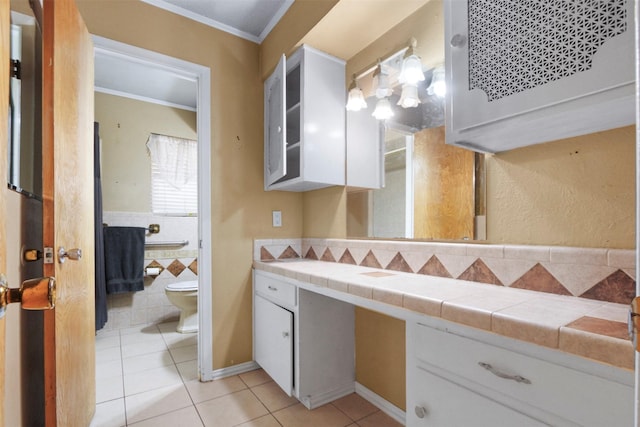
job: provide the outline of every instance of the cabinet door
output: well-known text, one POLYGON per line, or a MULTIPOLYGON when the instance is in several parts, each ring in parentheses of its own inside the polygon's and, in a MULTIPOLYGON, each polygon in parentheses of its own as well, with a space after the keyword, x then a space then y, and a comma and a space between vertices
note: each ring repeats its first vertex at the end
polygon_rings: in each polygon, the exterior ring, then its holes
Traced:
POLYGON ((286 85, 286 60, 283 54, 274 72, 265 82, 264 126, 265 126, 264 156, 265 190, 270 185, 285 176, 287 170, 286 157, 286 107, 285 103, 286 85))
POLYGON ((254 354, 255 360, 286 393, 291 397, 293 386, 293 313, 272 303, 258 295, 254 295, 254 354))
POLYGON ((521 3, 504 0, 444 0, 447 91, 446 116, 447 142, 490 152, 496 152, 527 145, 614 128, 634 123, 634 2, 630 0, 614 0, 603 2, 536 0, 521 8, 521 3))
POLYGON ((407 427, 430 426, 461 427, 474 426, 478 427, 511 426, 525 427, 530 426, 544 426, 545 424, 449 381, 431 373, 419 367, 414 367, 407 377, 407 408, 406 417, 407 427))
POLYGON ((369 105, 366 110, 354 112, 348 111, 346 116, 347 128, 347 185, 351 187, 378 189, 384 187, 384 130, 379 121, 371 115, 375 105, 369 105))

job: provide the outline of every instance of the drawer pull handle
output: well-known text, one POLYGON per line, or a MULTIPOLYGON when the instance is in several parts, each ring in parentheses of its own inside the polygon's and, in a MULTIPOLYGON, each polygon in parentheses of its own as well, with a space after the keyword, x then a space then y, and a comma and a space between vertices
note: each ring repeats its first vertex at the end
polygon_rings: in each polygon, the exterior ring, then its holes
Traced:
POLYGON ((482 362, 478 362, 479 365, 493 374, 501 378, 518 382, 518 383, 531 384, 531 381, 528 379, 518 375, 512 375, 504 373, 498 370, 491 365, 487 363, 482 362))
POLYGON ((276 291, 278 290, 277 288, 270 285, 268 285, 268 289, 272 291, 276 291))

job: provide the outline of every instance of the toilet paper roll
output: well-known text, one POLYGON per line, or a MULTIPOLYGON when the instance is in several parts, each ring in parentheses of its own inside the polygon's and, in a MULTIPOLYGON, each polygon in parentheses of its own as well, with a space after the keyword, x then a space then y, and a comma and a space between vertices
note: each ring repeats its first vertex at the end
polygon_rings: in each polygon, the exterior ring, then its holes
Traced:
POLYGON ((160 274, 161 270, 159 267, 147 267, 145 270, 146 275, 149 276, 157 276, 160 274))

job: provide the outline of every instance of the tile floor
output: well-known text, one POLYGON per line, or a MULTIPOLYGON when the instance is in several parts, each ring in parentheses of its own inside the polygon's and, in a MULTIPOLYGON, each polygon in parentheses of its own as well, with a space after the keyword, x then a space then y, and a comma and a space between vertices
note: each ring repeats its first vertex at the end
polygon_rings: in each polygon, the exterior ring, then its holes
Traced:
POLYGON ((146 327, 100 332, 96 338, 96 413, 90 427, 152 426, 189 427, 229 427, 233 426, 254 427, 397 427, 401 425, 354 393, 310 412, 295 399, 285 395, 264 371, 258 370, 206 383, 197 380, 197 339, 195 334, 180 334, 175 331, 175 321, 146 327))

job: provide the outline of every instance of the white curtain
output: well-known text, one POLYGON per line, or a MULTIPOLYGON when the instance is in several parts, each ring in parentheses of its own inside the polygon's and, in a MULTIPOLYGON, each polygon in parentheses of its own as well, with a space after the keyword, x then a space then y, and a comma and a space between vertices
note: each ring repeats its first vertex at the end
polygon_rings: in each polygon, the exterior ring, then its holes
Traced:
POLYGON ((197 212, 197 141, 157 134, 151 134, 148 139, 147 146, 151 159, 152 181, 152 209, 154 213, 179 214, 193 214, 197 212))

